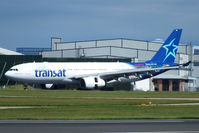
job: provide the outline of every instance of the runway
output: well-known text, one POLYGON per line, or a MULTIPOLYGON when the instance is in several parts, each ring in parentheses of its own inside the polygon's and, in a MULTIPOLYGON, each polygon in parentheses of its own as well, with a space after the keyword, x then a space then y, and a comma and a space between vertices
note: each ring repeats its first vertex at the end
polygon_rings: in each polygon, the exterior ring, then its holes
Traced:
POLYGON ((199 120, 76 120, 23 120, 10 120, 12 121, 6 120, 2 120, 4 121, 0 121, 0 132, 5 133, 114 133, 147 132, 156 132, 169 133, 188 132, 192 133, 199 132, 199 120))

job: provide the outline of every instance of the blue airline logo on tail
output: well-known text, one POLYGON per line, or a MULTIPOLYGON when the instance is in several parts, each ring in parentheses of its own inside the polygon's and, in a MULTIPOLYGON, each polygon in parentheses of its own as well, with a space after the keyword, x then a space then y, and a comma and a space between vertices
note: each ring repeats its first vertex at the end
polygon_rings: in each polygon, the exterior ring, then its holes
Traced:
POLYGON ((174 38, 170 43, 163 46, 163 47, 166 51, 166 56, 163 61, 164 62, 170 55, 174 57, 175 58, 176 57, 176 53, 178 46, 174 44, 174 42, 176 38, 174 38))

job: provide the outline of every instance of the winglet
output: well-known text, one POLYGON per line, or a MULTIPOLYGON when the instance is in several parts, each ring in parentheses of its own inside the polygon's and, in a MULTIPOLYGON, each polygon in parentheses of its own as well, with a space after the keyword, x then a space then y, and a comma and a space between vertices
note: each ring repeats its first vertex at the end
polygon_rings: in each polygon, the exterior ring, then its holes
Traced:
POLYGON ((184 67, 187 66, 192 62, 190 61, 181 65, 184 67))

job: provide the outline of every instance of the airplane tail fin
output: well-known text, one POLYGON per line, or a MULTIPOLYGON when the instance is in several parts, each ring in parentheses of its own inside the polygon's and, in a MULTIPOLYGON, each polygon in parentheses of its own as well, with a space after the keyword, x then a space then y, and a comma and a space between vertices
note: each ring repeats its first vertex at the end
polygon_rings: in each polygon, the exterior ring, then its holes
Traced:
POLYGON ((178 47, 179 42, 181 35, 182 29, 175 29, 170 35, 164 43, 160 48, 157 53, 153 56, 151 60, 145 62, 148 63, 155 63, 160 65, 167 64, 171 65, 175 63, 174 62, 176 55, 178 47))

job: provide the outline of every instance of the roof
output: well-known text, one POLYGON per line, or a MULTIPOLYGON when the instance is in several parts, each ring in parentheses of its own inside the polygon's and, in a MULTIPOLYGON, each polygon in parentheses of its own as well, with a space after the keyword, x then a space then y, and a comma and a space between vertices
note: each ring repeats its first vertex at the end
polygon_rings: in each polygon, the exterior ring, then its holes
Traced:
POLYGON ((0 49, 0 55, 23 55, 23 54, 13 51, 7 49, 1 48, 0 49))

